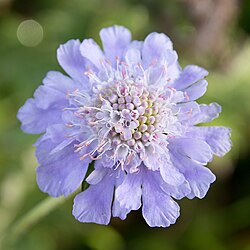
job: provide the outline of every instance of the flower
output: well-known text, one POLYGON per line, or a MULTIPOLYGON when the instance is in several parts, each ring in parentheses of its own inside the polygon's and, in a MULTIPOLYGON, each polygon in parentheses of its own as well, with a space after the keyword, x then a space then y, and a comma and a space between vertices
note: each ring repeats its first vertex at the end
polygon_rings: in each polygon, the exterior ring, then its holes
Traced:
POLYGON ((190 65, 182 69, 178 63, 177 54, 173 49, 172 43, 166 35, 158 33, 150 33, 144 41, 131 41, 131 34, 129 30, 119 25, 101 29, 100 34, 104 51, 91 39, 80 40, 71 40, 60 46, 57 52, 58 62, 69 76, 53 71, 49 72, 34 94, 34 98, 28 99, 18 112, 18 118, 22 123, 23 131, 33 134, 45 133, 36 142, 36 155, 39 165, 37 169, 37 182, 40 189, 52 196, 57 197, 62 195, 66 196, 73 192, 85 181, 89 184, 88 188, 74 198, 73 214, 80 222, 92 222, 100 224, 108 224, 112 215, 124 219, 131 210, 138 210, 142 205, 142 215, 150 227, 167 227, 174 223, 179 215, 179 207, 176 200, 186 197, 190 199, 195 197, 204 198, 211 184, 215 181, 215 176, 205 165, 212 160, 213 155, 222 156, 230 150, 230 129, 224 127, 198 126, 198 124, 210 121, 217 117, 221 111, 221 107, 215 103, 207 105, 199 104, 195 101, 205 93, 207 86, 206 76, 208 72, 201 67, 190 65))

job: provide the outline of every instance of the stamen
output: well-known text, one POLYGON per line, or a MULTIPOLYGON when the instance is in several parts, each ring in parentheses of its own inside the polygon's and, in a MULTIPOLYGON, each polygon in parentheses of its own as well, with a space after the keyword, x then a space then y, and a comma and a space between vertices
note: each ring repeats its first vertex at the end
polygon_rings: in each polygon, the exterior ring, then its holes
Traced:
POLYGON ((96 74, 90 71, 86 71, 84 74, 86 75, 91 79, 100 84, 103 82, 96 76, 96 74))
MULTIPOLYGON (((84 119, 84 124, 71 122, 67 124, 68 128, 86 126, 90 128, 92 133, 95 135, 80 143, 75 145, 75 152, 80 152, 87 146, 95 142, 94 147, 89 153, 82 155, 80 159, 83 160, 88 156, 93 160, 98 160, 107 152, 106 157, 112 161, 115 169, 119 168, 122 171, 138 172, 140 168, 136 167, 128 169, 125 167, 133 161, 134 157, 139 157, 142 161, 146 156, 145 151, 147 147, 151 147, 151 144, 160 145, 161 140, 171 133, 171 125, 177 121, 176 117, 179 110, 172 108, 174 104, 170 104, 172 93, 168 94, 160 95, 158 90, 151 90, 146 87, 147 77, 142 65, 137 64, 143 75, 137 75, 134 79, 130 78, 131 73, 129 67, 117 57, 116 60, 116 70, 111 67, 106 61, 101 62, 104 72, 109 80, 109 88, 106 88, 107 84, 103 82, 91 71, 86 72, 89 78, 97 83, 94 87, 94 96, 92 100, 86 95, 78 90, 76 90, 68 95, 73 99, 73 105, 79 106, 65 109, 65 110, 72 111, 78 119, 84 119)), ((170 87, 168 88, 172 91, 177 91, 170 87)), ((153 153, 156 153, 156 148, 154 147, 153 153)), ((159 76, 162 77, 163 71, 159 76)))

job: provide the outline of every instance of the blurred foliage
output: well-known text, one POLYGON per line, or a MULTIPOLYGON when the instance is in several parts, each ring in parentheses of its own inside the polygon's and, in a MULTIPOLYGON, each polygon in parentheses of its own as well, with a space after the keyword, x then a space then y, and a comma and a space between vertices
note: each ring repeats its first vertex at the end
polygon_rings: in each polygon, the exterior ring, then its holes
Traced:
POLYGON ((232 128, 233 150, 222 159, 216 158, 210 166, 217 176, 217 180, 204 200, 189 200, 185 199, 180 202, 182 214, 175 225, 167 229, 149 228, 143 220, 140 211, 131 213, 125 221, 113 218, 110 226, 102 226, 91 224, 81 224, 71 216, 72 199, 50 214, 34 226, 13 244, 12 250, 81 250, 85 249, 110 250, 122 249, 195 250, 219 250, 250 249, 250 197, 249 193, 250 187, 250 142, 250 49, 249 30, 250 24, 249 13, 250 1, 222 0, 217 1, 207 0, 200 1, 192 0, 105 0, 53 0, 0 0, 0 7, 0 167, 0 235, 36 204, 48 196, 39 191, 35 181, 35 169, 37 165, 32 145, 38 137, 25 135, 20 129, 16 116, 17 110, 34 91, 41 82, 48 70, 61 70, 56 60, 56 50, 59 45, 74 37, 80 39, 92 37, 100 42, 98 35, 100 28, 114 24, 124 25, 131 29, 134 39, 143 39, 151 31, 165 32, 171 37, 178 52, 182 65, 198 63, 210 70, 208 93, 199 101, 207 103, 216 101, 223 106, 223 113, 212 125, 225 125, 232 128), (31 30, 25 38, 17 35, 19 26, 24 20, 34 19, 43 29, 38 35, 42 37, 40 44, 25 39, 36 39, 37 31, 31 30), (221 12, 215 17, 213 11, 230 5, 232 12, 221 12), (204 39, 211 42, 203 50, 204 39), (218 44, 219 39, 224 42, 218 44), (206 13, 207 19, 202 15, 206 13), (214 23, 209 21, 215 19, 214 23))

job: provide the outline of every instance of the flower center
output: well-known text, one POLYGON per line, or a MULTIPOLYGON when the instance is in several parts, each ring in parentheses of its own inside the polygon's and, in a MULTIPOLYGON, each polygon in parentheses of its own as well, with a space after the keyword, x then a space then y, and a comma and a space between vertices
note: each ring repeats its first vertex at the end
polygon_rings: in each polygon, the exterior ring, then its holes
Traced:
POLYGON ((82 160, 88 156, 93 160, 97 160, 103 157, 102 162, 106 167, 116 167, 121 166, 122 169, 130 169, 131 172, 137 171, 137 165, 147 157, 147 154, 152 154, 161 150, 157 147, 167 144, 166 137, 180 133, 175 109, 172 97, 177 93, 172 89, 154 89, 147 84, 147 75, 143 69, 142 74, 129 71, 127 65, 120 63, 116 70, 109 68, 109 64, 103 64, 107 78, 103 80, 101 71, 97 75, 92 72, 86 72, 89 78, 89 81, 92 86, 92 95, 89 96, 77 90, 69 95, 69 102, 72 107, 76 122, 70 122, 69 127, 79 127, 76 140, 81 141, 76 146, 76 152, 80 152, 82 160), (132 161, 135 165, 131 165, 132 161))
POLYGON ((89 124, 94 127, 97 133, 103 137, 110 140, 112 146, 116 146, 122 143, 130 147, 134 147, 138 141, 144 144, 151 141, 157 135, 156 133, 160 125, 160 114, 163 100, 162 98, 147 90, 144 85, 138 84, 138 85, 131 81, 132 82, 119 82, 112 85, 107 89, 104 86, 96 95, 94 106, 89 113, 89 124))

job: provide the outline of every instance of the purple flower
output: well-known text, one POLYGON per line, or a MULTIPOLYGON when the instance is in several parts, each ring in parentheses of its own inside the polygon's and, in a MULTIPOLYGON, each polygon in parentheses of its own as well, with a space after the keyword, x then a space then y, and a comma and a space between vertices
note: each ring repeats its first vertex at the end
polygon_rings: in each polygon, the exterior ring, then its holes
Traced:
POLYGON ((213 155, 222 156, 231 149, 230 129, 223 127, 196 126, 199 124, 210 121, 217 117, 221 111, 221 107, 215 103, 199 105, 195 100, 205 93, 207 86, 207 71, 197 66, 190 65, 182 69, 178 63, 177 55, 169 38, 163 34, 155 33, 149 34, 144 41, 131 41, 131 32, 122 26, 114 26, 100 30, 103 50, 91 39, 69 41, 57 50, 58 62, 69 76, 53 71, 49 72, 34 94, 34 98, 28 99, 18 113, 18 118, 22 123, 22 128, 25 132, 33 134, 44 133, 35 144, 37 148, 36 154, 39 165, 37 169, 37 182, 41 190, 55 197, 68 195, 76 190, 84 180, 91 185, 75 197, 73 211, 75 218, 82 222, 92 222, 102 224, 108 224, 112 216, 124 219, 131 210, 138 210, 142 205, 142 215, 150 227, 167 227, 174 223, 179 215, 179 207, 175 200, 187 197, 191 199, 195 197, 204 198, 210 186, 215 180, 215 176, 205 165, 212 160, 213 155), (91 173, 86 176, 90 163, 94 167, 91 173))

